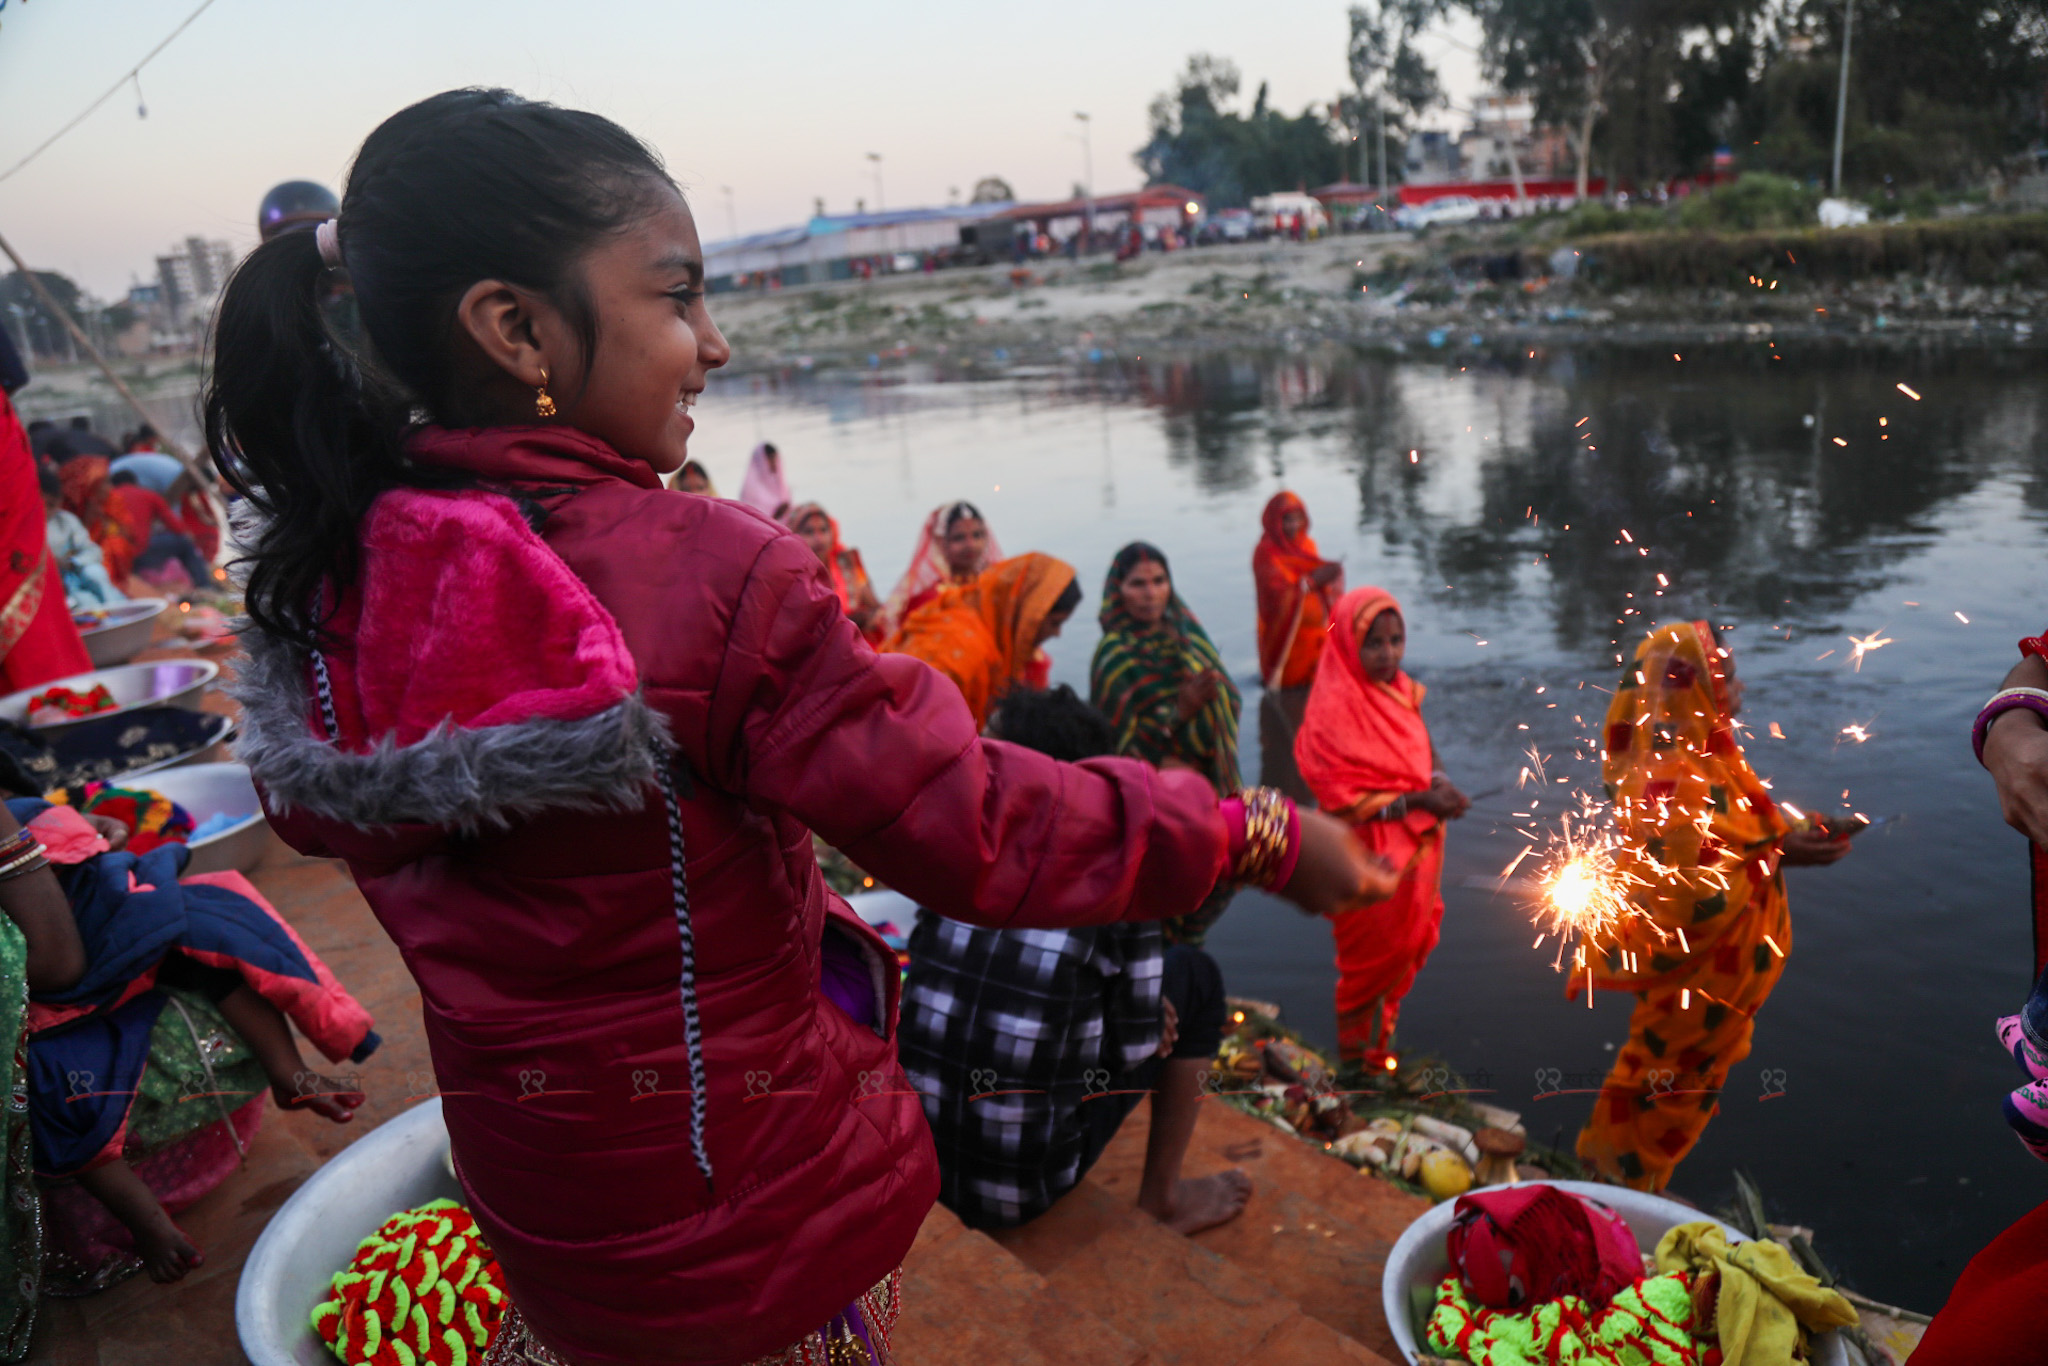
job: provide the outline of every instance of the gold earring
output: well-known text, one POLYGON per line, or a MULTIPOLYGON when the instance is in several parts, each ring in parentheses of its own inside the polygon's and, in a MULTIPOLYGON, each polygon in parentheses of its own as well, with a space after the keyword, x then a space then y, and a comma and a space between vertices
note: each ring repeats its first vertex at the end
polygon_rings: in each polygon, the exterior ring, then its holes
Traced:
POLYGON ((555 417, 557 411, 555 402, 546 391, 547 373, 543 368, 535 402, 536 416, 543 419, 555 417))

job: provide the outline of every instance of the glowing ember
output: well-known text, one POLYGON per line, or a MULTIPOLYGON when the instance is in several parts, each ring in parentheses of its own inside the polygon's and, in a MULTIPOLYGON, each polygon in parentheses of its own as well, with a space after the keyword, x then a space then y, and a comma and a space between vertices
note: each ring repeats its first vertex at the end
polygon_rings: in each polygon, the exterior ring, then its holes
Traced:
POLYGON ((1852 664, 1854 671, 1860 672, 1861 665, 1866 654, 1893 642, 1893 638, 1881 637, 1881 628, 1865 637, 1859 638, 1852 635, 1847 637, 1853 649, 1852 664))
POLYGON ((1920 400, 1922 396, 1906 384, 1902 382, 1895 386, 1899 392, 1916 401, 1920 400))
POLYGON ((1853 723, 1841 729, 1841 735, 1854 741, 1859 744, 1864 743, 1873 736, 1866 723, 1853 723))

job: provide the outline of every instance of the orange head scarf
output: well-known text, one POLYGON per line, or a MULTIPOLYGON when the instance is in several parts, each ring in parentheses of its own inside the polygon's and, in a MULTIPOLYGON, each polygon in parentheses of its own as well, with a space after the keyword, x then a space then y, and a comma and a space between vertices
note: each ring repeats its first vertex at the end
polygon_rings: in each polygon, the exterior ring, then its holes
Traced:
MULTIPOLYGON (((1402 612, 1397 599, 1380 587, 1360 587, 1339 600, 1294 749, 1302 776, 1324 810, 1343 811, 1363 803, 1358 815, 1370 815, 1401 794, 1429 789, 1433 770, 1431 740, 1420 709, 1426 689, 1401 670, 1390 685, 1369 675, 1359 657, 1360 646, 1375 620, 1385 611, 1402 612)), ((1407 819, 1420 834, 1436 823, 1437 817, 1411 810, 1407 819)))
POLYGON ((946 585, 935 599, 914 611, 880 648, 920 658, 956 682, 979 723, 985 723, 995 698, 1023 676, 1038 647, 1039 632, 1058 600, 1076 580, 1072 566, 1052 557, 1034 552, 998 563, 965 585, 946 585))
POLYGON ((1269 559, 1276 567, 1288 572, 1292 579, 1298 579, 1316 570, 1323 562, 1316 543, 1307 533, 1309 524, 1306 506, 1302 499, 1292 491, 1281 491, 1271 498, 1261 514, 1263 538, 1256 553, 1269 559), (1289 513, 1300 513, 1305 521, 1302 534, 1289 538, 1283 526, 1289 513))
POLYGON ((59 467, 59 477, 63 492, 64 506, 81 520, 96 535, 99 523, 106 515, 105 501, 100 494, 110 491, 110 463, 107 458, 99 456, 74 456, 59 467))

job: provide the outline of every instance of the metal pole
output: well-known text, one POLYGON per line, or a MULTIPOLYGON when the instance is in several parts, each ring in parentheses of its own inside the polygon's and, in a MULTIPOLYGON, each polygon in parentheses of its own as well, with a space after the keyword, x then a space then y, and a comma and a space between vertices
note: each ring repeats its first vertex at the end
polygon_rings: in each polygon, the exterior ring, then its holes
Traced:
POLYGON ((1839 197, 1842 189, 1842 168, 1855 0, 1846 0, 1842 50, 1840 64, 1837 117, 1833 147, 1832 178, 1832 193, 1839 197))
POLYGON ((1088 113, 1076 112, 1075 117, 1083 124, 1084 162, 1084 251, 1092 245, 1095 231, 1095 215, 1093 203, 1092 158, 1092 119, 1088 113))
POLYGON ((725 198, 728 216, 729 236, 736 240, 739 235, 736 214, 736 206, 733 189, 729 186, 720 186, 721 190, 725 198))
POLYGON ((876 185, 876 209, 877 213, 885 211, 885 203, 883 191, 882 164, 882 158, 881 154, 871 152, 867 154, 867 159, 874 163, 874 170, 876 185))
MULTIPOLYGON (((120 396, 143 422, 155 429, 158 419, 147 410, 74 320, 58 303, 4 236, 0 236, 0 253, 8 258, 44 307, 61 322, 75 345, 83 348, 120 396)), ((158 435, 168 453, 178 460, 205 500, 218 528, 225 534, 229 520, 210 480, 173 436, 159 430, 158 435)))

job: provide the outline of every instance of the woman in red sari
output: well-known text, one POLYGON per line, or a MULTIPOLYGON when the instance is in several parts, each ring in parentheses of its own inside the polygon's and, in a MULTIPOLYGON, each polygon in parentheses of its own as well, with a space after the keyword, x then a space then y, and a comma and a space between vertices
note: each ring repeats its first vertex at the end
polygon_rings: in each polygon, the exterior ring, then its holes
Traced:
POLYGON ((1322 560, 1314 540, 1308 536, 1309 518, 1301 498, 1286 490, 1272 497, 1262 515, 1263 536, 1253 554, 1253 572, 1257 590, 1258 630, 1261 675, 1269 690, 1305 687, 1315 678, 1330 616, 1330 605, 1341 588, 1342 566, 1322 560))
POLYGON ((91 669, 91 662, 69 613, 60 572, 47 550, 43 502, 30 443, 6 395, 0 392, 0 693, 11 692, 91 669))
POLYGON ((109 575, 117 587, 124 587, 132 572, 138 547, 132 543, 113 514, 110 505, 112 490, 109 461, 102 456, 75 456, 59 468, 66 508, 78 517, 102 552, 109 575))
POLYGON ((1440 770, 1421 708, 1426 689, 1404 672, 1405 622, 1399 603, 1383 589, 1362 586, 1338 602, 1294 750, 1302 776, 1324 810, 1349 823, 1368 849, 1386 858, 1401 875, 1394 896, 1367 918, 1348 911, 1333 916, 1339 975, 1336 997, 1340 1057, 1369 1071, 1394 1069, 1394 1030, 1401 1002, 1439 938, 1444 822, 1462 816, 1470 803, 1440 770))

